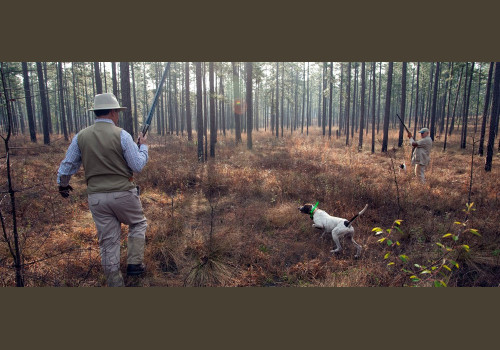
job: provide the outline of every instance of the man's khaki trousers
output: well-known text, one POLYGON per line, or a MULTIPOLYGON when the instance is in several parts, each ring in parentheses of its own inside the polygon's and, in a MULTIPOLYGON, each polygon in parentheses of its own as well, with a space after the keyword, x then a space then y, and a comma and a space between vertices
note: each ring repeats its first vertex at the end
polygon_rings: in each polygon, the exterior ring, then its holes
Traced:
MULTIPOLYGON (((88 194, 89 207, 96 225, 99 242, 102 266, 106 277, 120 270, 120 245, 121 223, 129 225, 128 241, 144 240, 147 224, 136 188, 128 191, 105 193, 88 194)), ((142 261, 129 261, 128 264, 135 264, 142 263, 142 261)))
POLYGON ((426 166, 420 164, 416 164, 415 167, 415 174, 419 179, 421 183, 425 183, 425 174, 426 166))

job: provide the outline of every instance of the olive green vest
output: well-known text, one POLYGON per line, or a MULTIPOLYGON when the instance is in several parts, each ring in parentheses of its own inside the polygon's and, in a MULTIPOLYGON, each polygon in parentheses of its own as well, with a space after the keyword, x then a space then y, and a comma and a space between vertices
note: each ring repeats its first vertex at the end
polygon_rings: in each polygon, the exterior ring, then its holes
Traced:
POLYGON ((120 135, 122 129, 110 123, 104 122, 96 122, 95 124, 79 132, 77 140, 78 146, 80 150, 88 188, 87 189, 87 194, 96 193, 126 191, 136 187, 132 180, 133 173, 124 159, 120 135))

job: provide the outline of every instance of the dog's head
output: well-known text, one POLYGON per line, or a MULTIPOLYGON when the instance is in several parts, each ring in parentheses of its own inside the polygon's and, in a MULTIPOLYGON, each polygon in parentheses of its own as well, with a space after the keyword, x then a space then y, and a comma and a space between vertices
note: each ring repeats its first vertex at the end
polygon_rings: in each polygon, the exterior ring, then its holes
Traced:
POLYGON ((311 211, 313 207, 313 205, 308 203, 309 204, 304 204, 303 206, 299 207, 298 208, 299 211, 305 214, 310 214, 311 211))

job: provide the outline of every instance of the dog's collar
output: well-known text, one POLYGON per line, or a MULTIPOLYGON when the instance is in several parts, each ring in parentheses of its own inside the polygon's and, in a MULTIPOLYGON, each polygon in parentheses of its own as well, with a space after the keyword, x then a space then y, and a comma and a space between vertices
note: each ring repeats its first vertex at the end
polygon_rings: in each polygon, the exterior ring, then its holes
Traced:
POLYGON ((310 214, 311 219, 313 219, 313 217, 315 210, 316 210, 319 203, 320 202, 316 202, 316 203, 311 210, 309 214, 310 214))

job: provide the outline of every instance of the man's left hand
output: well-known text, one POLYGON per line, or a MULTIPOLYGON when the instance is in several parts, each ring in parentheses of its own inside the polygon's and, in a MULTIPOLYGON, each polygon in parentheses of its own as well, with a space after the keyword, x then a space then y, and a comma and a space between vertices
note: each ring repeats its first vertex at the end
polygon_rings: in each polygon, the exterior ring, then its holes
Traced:
POLYGON ((69 192, 74 190, 73 189, 70 185, 67 186, 59 186, 59 192, 63 198, 65 198, 69 197, 69 192))

